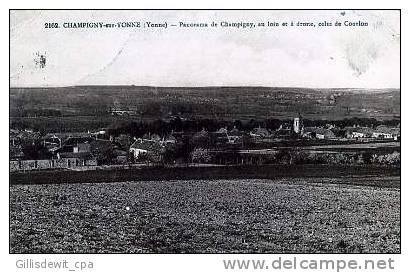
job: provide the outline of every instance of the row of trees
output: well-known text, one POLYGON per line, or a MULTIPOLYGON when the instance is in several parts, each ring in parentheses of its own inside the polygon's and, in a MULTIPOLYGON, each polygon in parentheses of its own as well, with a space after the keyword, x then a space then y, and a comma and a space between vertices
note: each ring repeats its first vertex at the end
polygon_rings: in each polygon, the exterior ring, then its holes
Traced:
POLYGON ((190 155, 193 163, 211 163, 246 164, 284 164, 288 165, 299 164, 318 164, 341 165, 358 165, 371 164, 389 166, 400 166, 400 153, 395 151, 396 152, 385 154, 377 154, 369 152, 357 153, 318 153, 306 152, 298 149, 292 150, 282 150, 276 153, 259 155, 240 154, 235 152, 219 154, 210 152, 208 149, 198 148, 192 151, 190 155))
MULTIPOLYGON (((108 116, 108 118, 100 116, 94 119, 83 117, 76 119, 65 117, 60 117, 60 113, 57 111, 53 114, 56 119, 46 118, 28 119, 16 118, 12 118, 9 126, 13 129, 21 129, 30 128, 40 132, 67 132, 88 131, 97 130, 104 127, 108 127, 109 132, 115 135, 126 134, 137 137, 149 132, 158 134, 162 136, 166 135, 173 131, 196 132, 204 129, 211 132, 226 126, 229 130, 236 128, 241 131, 250 131, 255 128, 259 127, 266 128, 270 130, 277 130, 281 125, 288 124, 290 127, 294 121, 290 119, 261 119, 239 120, 199 119, 183 119, 179 117, 175 117, 169 120, 158 119, 153 121, 141 120, 134 120, 130 118, 108 116)), ((325 126, 331 124, 343 129, 348 126, 352 126, 356 125, 368 127, 374 127, 380 125, 393 126, 397 126, 401 123, 399 119, 385 120, 381 121, 373 118, 350 118, 341 120, 317 120, 303 119, 304 126, 315 127, 325 126)), ((34 112, 27 115, 38 117, 39 113, 34 112)), ((41 110, 44 111, 54 111, 52 110, 41 110)))
MULTIPOLYGON (((169 121, 161 120, 157 120, 150 122, 136 122, 136 121, 117 123, 109 126, 109 133, 116 135, 123 134, 128 134, 139 137, 149 132, 161 135, 166 135, 173 131, 178 132, 182 131, 187 132, 197 132, 203 129, 207 131, 212 132, 224 127, 225 127, 229 130, 236 128, 241 131, 250 131, 255 128, 259 127, 266 128, 270 130, 277 130, 281 125, 285 124, 292 125, 293 120, 268 119, 262 120, 258 120, 252 119, 244 121, 240 120, 229 121, 227 120, 205 119, 194 119, 184 120, 179 117, 175 117, 169 121)), ((367 127, 374 127, 379 125, 396 126, 400 125, 400 120, 388 120, 382 121, 372 118, 349 118, 351 119, 335 120, 315 120, 303 119, 303 125, 311 127, 319 127, 331 124, 342 129, 346 127, 355 125, 367 127)))

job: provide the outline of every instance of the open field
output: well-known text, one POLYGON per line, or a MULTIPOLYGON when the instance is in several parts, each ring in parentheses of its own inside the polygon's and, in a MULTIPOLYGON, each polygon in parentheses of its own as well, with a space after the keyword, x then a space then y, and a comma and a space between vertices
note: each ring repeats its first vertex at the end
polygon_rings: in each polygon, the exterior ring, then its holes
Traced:
MULTIPOLYGON (((350 185, 344 185, 350 179, 362 178, 340 178, 278 178, 271 180, 258 179, 166 181, 149 181, 114 183, 15 185, 10 185, 10 253, 110 253, 114 252, 137 253, 194 253, 259 252, 272 253, 303 252, 400 253, 400 187, 387 188, 350 185)), ((397 184, 399 177, 384 176, 374 179, 387 184, 397 184)))
POLYGON ((86 170, 84 171, 62 170, 15 172, 10 172, 10 184, 62 184, 67 183, 71 184, 80 183, 103 183, 133 181, 141 181, 154 180, 158 181, 169 180, 193 180, 204 179, 208 180, 227 179, 267 179, 290 178, 307 178, 312 177, 321 178, 325 177, 330 178, 345 178, 343 179, 333 180, 333 183, 340 183, 352 185, 386 187, 400 187, 400 179, 379 179, 379 177, 390 176, 399 178, 401 170, 397 167, 391 166, 365 165, 328 165, 312 164, 290 165, 210 165, 203 164, 202 166, 191 166, 187 167, 181 166, 165 167, 157 166, 145 166, 137 168, 123 169, 86 170))
POLYGON ((375 118, 379 120, 388 120, 400 118, 400 89, 319 89, 297 88, 241 87, 182 87, 106 86, 74 86, 72 87, 40 88, 10 88, 10 123, 12 127, 33 128, 54 132, 63 131, 80 131, 93 130, 107 126, 113 122, 164 119, 168 119, 172 116, 176 115, 188 118, 207 118, 219 120, 231 120, 236 119, 243 120, 272 118, 281 119, 290 119, 302 113, 304 118, 318 120, 324 119, 333 120, 348 118, 375 118), (113 107, 130 110, 130 116, 113 117, 108 112, 113 107))
POLYGON ((311 149, 315 149, 336 150, 345 150, 349 149, 364 150, 369 150, 369 149, 373 150, 377 149, 388 148, 400 150, 400 144, 402 143, 395 141, 396 142, 390 141, 392 142, 379 142, 357 143, 341 144, 335 145, 326 145, 310 146, 307 148, 311 149))

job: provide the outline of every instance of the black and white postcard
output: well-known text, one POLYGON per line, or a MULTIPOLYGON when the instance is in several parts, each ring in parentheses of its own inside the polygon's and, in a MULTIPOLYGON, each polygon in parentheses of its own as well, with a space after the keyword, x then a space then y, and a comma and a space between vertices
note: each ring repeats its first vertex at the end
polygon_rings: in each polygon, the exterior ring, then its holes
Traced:
MULTIPOLYGON (((360 253, 401 254, 401 161, 400 10, 338 10, 10 10, 9 167, 9 253, 14 254, 90 254, 113 253, 142 254, 196 253, 223 254, 255 253, 276 254, 360 253)), ((19 268, 34 268, 34 261, 25 260, 15 265, 19 268)))

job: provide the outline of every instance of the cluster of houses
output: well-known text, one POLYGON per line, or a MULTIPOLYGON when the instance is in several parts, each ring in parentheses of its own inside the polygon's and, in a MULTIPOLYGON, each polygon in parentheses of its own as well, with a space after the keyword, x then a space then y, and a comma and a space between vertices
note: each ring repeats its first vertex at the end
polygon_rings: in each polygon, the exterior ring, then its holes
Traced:
POLYGON ((62 166, 69 167, 90 166, 94 166, 100 163, 111 162, 109 163, 125 164, 128 160, 128 142, 123 145, 117 141, 113 141, 113 138, 105 137, 105 132, 101 131, 93 133, 88 132, 84 133, 53 133, 42 136, 38 133, 28 130, 21 131, 15 130, 10 130, 10 161, 18 161, 20 166, 45 169, 48 165, 51 168, 59 168, 62 166), (27 153, 30 153, 33 158, 39 161, 32 161, 29 165, 25 166, 23 161, 27 161, 27 153))
POLYGON ((304 127, 300 117, 299 117, 294 119, 293 125, 287 124, 283 124, 276 130, 272 131, 262 127, 254 128, 249 134, 253 140, 260 141, 264 140, 268 142, 269 140, 274 139, 279 140, 288 138, 291 136, 295 136, 301 139, 338 140, 358 140, 362 141, 389 140, 396 141, 400 140, 400 126, 396 127, 389 127, 385 125, 380 125, 374 128, 357 126, 339 128, 331 124, 321 127, 304 127))
POLYGON ((151 156, 151 160, 158 161, 162 161, 162 156, 166 149, 175 146, 177 143, 177 138, 172 134, 165 138, 161 138, 158 134, 152 134, 148 133, 141 138, 136 139, 129 148, 129 151, 133 157, 133 159, 140 159, 150 154, 151 156))
POLYGON ((399 141, 400 137, 400 129, 395 127, 394 128, 385 126, 386 125, 380 125, 375 128, 363 127, 356 126, 352 127, 345 127, 343 130, 343 137, 336 136, 335 131, 340 131, 340 129, 336 128, 332 130, 334 128, 310 127, 303 128, 302 135, 303 138, 318 139, 341 139, 339 138, 362 140, 381 140, 379 139, 399 141))
MULTIPOLYGON (((181 132, 172 132, 167 136, 162 137, 156 134, 147 133, 143 137, 133 138, 128 135, 111 136, 104 129, 96 132, 74 133, 50 133, 42 136, 37 132, 30 130, 10 130, 10 160, 15 168, 19 169, 22 161, 27 160, 27 152, 22 148, 27 145, 40 146, 42 150, 40 154, 36 154, 38 160, 52 160, 48 162, 40 162, 43 167, 69 166, 73 167, 84 166, 127 164, 139 160, 146 159, 149 154, 150 160, 161 161, 162 156, 167 149, 174 148, 184 140, 188 139, 192 147, 229 147, 229 145, 239 145, 246 149, 246 143, 271 143, 292 138, 303 139, 369 141, 384 140, 396 141, 400 140, 400 128, 381 125, 374 128, 357 126, 341 128, 330 125, 322 127, 304 127, 301 117, 296 117, 292 124, 282 124, 276 131, 261 127, 256 127, 249 132, 241 131, 236 128, 230 129, 224 127, 214 132, 209 132, 204 129, 198 132, 185 133, 181 132)), ((32 162, 30 166, 39 166, 38 162, 32 162)))

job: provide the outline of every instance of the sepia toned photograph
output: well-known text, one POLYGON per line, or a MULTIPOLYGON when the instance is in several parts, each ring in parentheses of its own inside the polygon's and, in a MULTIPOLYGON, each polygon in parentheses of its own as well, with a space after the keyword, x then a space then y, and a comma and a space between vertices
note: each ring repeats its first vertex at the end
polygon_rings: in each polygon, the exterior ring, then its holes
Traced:
POLYGON ((9 90, 9 253, 14 254, 90 254, 253 253, 305 254, 336 253, 401 254, 401 71, 400 10, 9 10, 10 29, 9 90))

